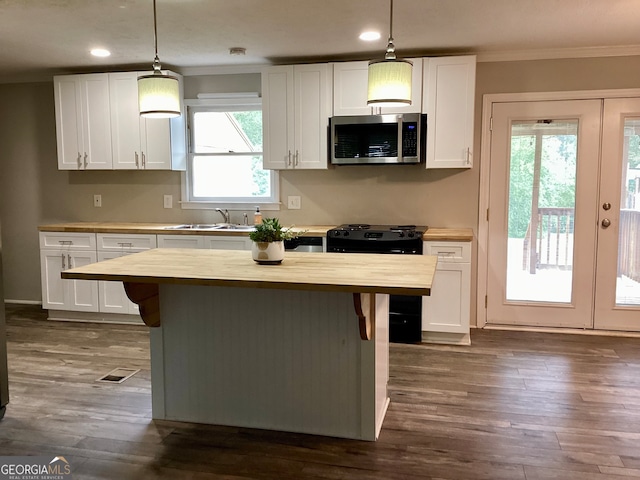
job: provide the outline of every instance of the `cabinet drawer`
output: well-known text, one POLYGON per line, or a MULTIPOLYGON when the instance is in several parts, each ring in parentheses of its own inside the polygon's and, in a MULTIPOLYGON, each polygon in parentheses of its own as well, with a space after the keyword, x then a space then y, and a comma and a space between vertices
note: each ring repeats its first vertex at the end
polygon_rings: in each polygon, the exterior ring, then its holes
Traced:
POLYGON ((459 263, 471 261, 471 242, 438 242, 426 241, 424 244, 423 254, 428 255, 432 255, 437 256, 439 262, 454 262, 459 263))
POLYGON ((157 244, 156 239, 156 235, 148 234, 97 234, 97 240, 98 250, 103 251, 141 250, 146 250, 156 248, 157 244))
POLYGON ((158 235, 157 238, 158 248, 187 248, 204 249, 204 236, 198 235, 158 235))
POLYGON ((55 232, 40 232, 39 236, 41 249, 55 249, 78 250, 96 250, 96 234, 92 233, 77 233, 55 232))

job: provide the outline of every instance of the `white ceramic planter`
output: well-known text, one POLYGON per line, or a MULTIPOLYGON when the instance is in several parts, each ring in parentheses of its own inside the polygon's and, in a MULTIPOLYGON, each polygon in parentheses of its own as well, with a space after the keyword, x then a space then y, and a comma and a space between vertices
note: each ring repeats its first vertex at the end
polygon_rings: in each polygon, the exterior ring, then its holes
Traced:
POLYGON ((284 258, 285 249, 283 240, 276 242, 252 242, 252 254, 253 260, 261 264, 279 264, 284 258))

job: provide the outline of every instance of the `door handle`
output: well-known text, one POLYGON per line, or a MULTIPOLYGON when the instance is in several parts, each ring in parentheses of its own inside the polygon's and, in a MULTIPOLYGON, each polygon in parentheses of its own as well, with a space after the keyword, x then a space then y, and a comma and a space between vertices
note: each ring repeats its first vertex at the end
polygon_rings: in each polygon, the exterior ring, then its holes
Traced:
POLYGON ((611 224, 611 223, 610 219, 606 218, 602 220, 601 224, 603 228, 608 228, 611 224))

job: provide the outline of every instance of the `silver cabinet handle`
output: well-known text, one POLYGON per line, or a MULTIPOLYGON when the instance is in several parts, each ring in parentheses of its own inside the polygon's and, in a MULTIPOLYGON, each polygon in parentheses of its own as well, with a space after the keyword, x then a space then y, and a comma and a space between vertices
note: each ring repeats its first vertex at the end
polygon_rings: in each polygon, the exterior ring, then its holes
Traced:
POLYGON ((133 244, 130 242, 118 242, 118 245, 122 248, 126 247, 131 248, 133 247, 133 244))
POLYGON ((85 169, 87 168, 88 164, 88 155, 85 151, 84 158, 84 163, 85 169))
POLYGON ((144 152, 141 153, 142 161, 142 167, 145 168, 146 168, 146 157, 144 152))
POLYGON ((82 167, 82 156, 80 152, 78 152, 77 163, 78 165, 78 169, 81 169, 82 167))
POLYGON ((134 151, 135 157, 135 164, 138 169, 139 167, 139 158, 137 150, 135 153, 134 151))
POLYGON ((470 149, 468 146, 466 153, 466 163, 468 166, 471 162, 470 163, 471 154, 470 149))
POLYGON ((65 258, 65 254, 63 254, 65 253, 61 254, 62 262, 61 261, 62 266, 62 270, 66 270, 65 258))
POLYGON ((68 262, 69 268, 73 268, 72 262, 72 258, 69 254, 68 257, 68 262))
POLYGON ((288 154, 288 158, 287 165, 290 166, 291 166, 292 162, 291 161, 291 152, 289 149, 288 154))
POLYGON ((299 152, 297 149, 295 155, 295 160, 294 165, 297 166, 299 165, 299 152))

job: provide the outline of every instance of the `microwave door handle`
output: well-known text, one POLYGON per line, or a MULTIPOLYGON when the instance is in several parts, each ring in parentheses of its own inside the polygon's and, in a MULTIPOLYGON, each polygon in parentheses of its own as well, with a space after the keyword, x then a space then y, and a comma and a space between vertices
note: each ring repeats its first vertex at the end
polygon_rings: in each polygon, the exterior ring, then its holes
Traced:
POLYGON ((404 157, 403 146, 403 116, 398 114, 397 118, 398 130, 398 134, 397 139, 398 137, 397 156, 398 160, 400 160, 404 157))

